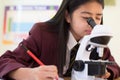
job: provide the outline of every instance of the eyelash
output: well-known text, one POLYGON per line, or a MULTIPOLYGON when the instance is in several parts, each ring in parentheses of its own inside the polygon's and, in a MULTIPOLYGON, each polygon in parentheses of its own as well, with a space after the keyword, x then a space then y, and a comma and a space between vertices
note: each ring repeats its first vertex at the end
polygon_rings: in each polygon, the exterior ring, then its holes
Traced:
POLYGON ((101 20, 101 18, 96 18, 97 20, 101 20))
POLYGON ((83 17, 83 19, 87 20, 89 17, 83 17))
MULTIPOLYGON (((83 17, 83 19, 87 20, 89 17, 83 17)), ((96 20, 101 20, 101 18, 96 18, 96 20)))

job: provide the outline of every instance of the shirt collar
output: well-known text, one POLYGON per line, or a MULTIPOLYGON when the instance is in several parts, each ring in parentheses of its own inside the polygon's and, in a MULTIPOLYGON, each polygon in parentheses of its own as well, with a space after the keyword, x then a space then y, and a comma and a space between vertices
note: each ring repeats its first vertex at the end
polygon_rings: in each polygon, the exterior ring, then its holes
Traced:
POLYGON ((76 41, 72 33, 69 31, 69 36, 67 46, 70 51, 77 43, 80 43, 80 41, 78 42, 76 41))

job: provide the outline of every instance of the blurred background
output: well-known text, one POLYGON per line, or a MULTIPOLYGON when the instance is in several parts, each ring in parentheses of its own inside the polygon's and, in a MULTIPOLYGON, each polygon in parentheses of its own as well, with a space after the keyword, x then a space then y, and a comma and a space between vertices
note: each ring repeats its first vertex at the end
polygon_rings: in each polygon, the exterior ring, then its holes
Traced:
MULTIPOLYGON (((42 21, 45 21, 49 19, 54 16, 54 15, 58 9, 60 4, 61 4, 62 0, 0 0, 0 55, 1 55, 7 50, 14 50, 17 46, 19 42, 26 38, 27 38, 29 30, 30 30, 34 23, 42 21)), ((117 63, 120 65, 120 32, 119 34, 120 26, 120 8, 119 10, 120 4, 120 0, 105 0, 105 7, 103 17, 104 15, 103 20, 104 20, 103 22, 106 26, 111 28, 113 35, 113 37, 108 45, 111 50, 112 54, 114 57, 117 63)))

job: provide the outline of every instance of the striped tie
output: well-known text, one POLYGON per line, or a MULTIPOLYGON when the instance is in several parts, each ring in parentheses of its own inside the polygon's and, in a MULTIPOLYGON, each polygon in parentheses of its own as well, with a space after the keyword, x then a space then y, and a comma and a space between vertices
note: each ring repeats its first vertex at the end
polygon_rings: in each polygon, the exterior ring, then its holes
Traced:
POLYGON ((78 49, 80 44, 79 43, 75 45, 71 50, 70 56, 70 60, 69 67, 67 71, 64 75, 64 77, 70 77, 71 75, 72 68, 74 63, 77 52, 78 49))

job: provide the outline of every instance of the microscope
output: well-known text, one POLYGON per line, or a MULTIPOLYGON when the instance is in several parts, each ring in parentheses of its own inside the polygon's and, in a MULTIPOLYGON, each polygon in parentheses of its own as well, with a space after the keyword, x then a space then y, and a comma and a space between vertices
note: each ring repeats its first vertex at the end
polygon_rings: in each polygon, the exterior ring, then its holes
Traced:
POLYGON ((96 76, 101 76, 105 74, 106 70, 106 66, 109 65, 113 64, 115 63, 111 61, 99 60, 92 60, 89 58, 91 53, 93 50, 93 49, 97 48, 97 50, 99 57, 102 57, 103 55, 104 48, 108 46, 107 45, 112 37, 112 33, 108 29, 106 26, 102 25, 97 25, 92 18, 88 18, 87 23, 93 28, 91 34, 89 35, 84 36, 82 40, 81 41, 80 46, 77 53, 74 64, 72 71, 71 78, 71 80, 105 80, 100 78, 96 79, 95 75, 96 76))

